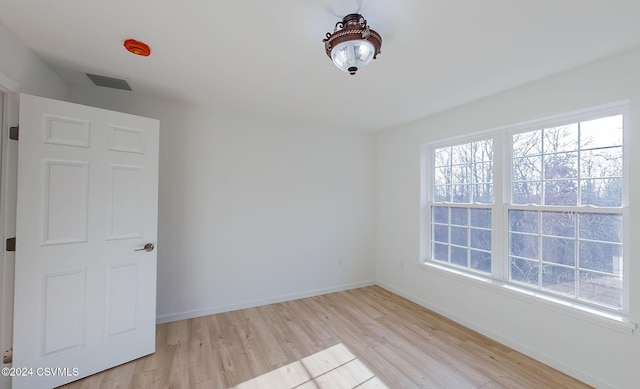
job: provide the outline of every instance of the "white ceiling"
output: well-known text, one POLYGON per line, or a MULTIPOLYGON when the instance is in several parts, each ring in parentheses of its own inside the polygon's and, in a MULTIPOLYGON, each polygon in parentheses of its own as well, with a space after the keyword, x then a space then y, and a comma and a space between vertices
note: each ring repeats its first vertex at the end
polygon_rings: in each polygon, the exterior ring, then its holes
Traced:
POLYGON ((77 0, 0 0, 0 21, 71 85, 92 85, 83 73, 87 72, 127 79, 137 94, 156 95, 220 107, 270 113, 291 120, 333 127, 374 131, 410 121, 640 45, 640 0, 388 0, 184 0, 119 0, 99 1, 77 0), (342 16, 359 11, 383 37, 382 54, 370 65, 353 77, 336 69, 325 54, 322 39, 342 16), (122 43, 127 38, 141 40, 151 45, 152 55, 146 58, 132 55, 123 50, 122 43))

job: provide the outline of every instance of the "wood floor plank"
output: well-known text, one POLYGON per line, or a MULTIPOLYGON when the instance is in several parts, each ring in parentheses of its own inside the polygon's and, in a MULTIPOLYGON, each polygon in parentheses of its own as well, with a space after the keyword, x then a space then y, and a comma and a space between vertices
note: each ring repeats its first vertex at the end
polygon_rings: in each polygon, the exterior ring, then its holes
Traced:
MULTIPOLYGON (((444 389, 448 388, 437 381, 437 377, 432 377, 433 368, 425 369, 415 365, 419 363, 429 364, 433 359, 428 360, 424 359, 417 361, 413 361, 399 354, 389 345, 380 345, 375 347, 375 351, 386 363, 394 366, 403 376, 407 378, 419 387, 444 389)), ((456 386, 456 388, 463 387, 465 386, 456 386)))
POLYGON ((212 381, 217 374, 213 368, 213 352, 210 340, 210 335, 206 317, 200 317, 189 321, 190 327, 190 336, 188 344, 188 364, 190 383, 195 384, 207 381, 212 381))
POLYGON ((166 345, 170 346, 180 344, 187 344, 189 337, 189 320, 181 320, 173 322, 169 323, 166 323, 166 345))
POLYGON ((442 341, 439 337, 432 335, 419 326, 414 326, 410 323, 405 322, 404 325, 400 325, 396 320, 382 318, 378 320, 383 327, 388 329, 392 335, 404 340, 396 340, 396 344, 405 344, 405 342, 410 345, 403 349, 403 354, 407 357, 413 355, 413 359, 422 360, 426 363, 433 358, 437 358, 438 362, 429 367, 435 374, 441 371, 435 367, 446 366, 449 371, 448 373, 475 383, 479 385, 490 381, 490 378, 480 370, 469 367, 472 362, 468 356, 463 353, 461 348, 456 344, 448 344, 442 341))
POLYGON ((65 389, 92 389, 115 388, 157 389, 266 388, 270 389, 365 388, 422 388, 445 389, 451 388, 524 389, 543 387, 581 389, 588 386, 541 363, 378 286, 371 286, 352 290, 158 325, 156 336, 156 353, 61 387, 65 389))
POLYGON ((262 313, 263 307, 258 307, 244 310, 248 322, 254 334, 252 338, 248 339, 250 342, 249 348, 256 351, 266 361, 267 365, 271 368, 277 367, 287 363, 287 358, 280 346, 269 326, 265 316, 262 313))
POLYGON ((189 374, 189 369, 188 362, 189 362, 187 345, 181 342, 177 344, 168 345, 171 348, 175 348, 172 359, 166 369, 169 373, 169 377, 164 377, 165 381, 168 385, 167 387, 174 389, 188 389, 191 378, 189 374))
MULTIPOLYGON (((286 361, 298 360, 312 353, 313 351, 314 344, 307 341, 309 337, 301 337, 294 327, 291 326, 291 322, 283 319, 281 320, 268 323, 268 327, 279 347, 285 355, 286 361)), ((272 315, 277 314, 274 312, 268 312, 267 315, 272 315)))
POLYGON ((102 389, 125 388, 131 387, 131 382, 133 378, 133 375, 137 361, 133 361, 119 366, 117 369, 112 369, 106 372, 104 378, 100 387, 102 389))
POLYGON ((373 378, 367 381, 358 387, 358 389, 389 389, 389 387, 382 382, 379 377, 373 377, 373 378))
POLYGON ((206 316, 207 324, 209 332, 209 337, 213 348, 228 347, 232 346, 232 342, 233 342, 231 334, 232 326, 229 315, 219 314, 221 315, 212 315, 206 316))
MULTIPOLYGON (((392 363, 376 350, 371 350, 363 360, 390 389, 413 389, 423 387, 422 385, 416 383, 416 381, 422 381, 421 377, 410 377, 403 371, 396 367, 398 364, 407 363, 407 360, 400 361, 396 363, 392 363)), ((442 389, 438 384, 434 383, 433 389, 442 389)))
POLYGON ((358 359, 357 358, 331 370, 313 380, 320 389, 350 388, 355 388, 365 382, 375 377, 375 374, 358 359))
POLYGON ((107 372, 101 372, 96 374, 95 374, 82 380, 76 381, 67 385, 66 385, 61 388, 68 389, 100 389, 105 376, 107 372))

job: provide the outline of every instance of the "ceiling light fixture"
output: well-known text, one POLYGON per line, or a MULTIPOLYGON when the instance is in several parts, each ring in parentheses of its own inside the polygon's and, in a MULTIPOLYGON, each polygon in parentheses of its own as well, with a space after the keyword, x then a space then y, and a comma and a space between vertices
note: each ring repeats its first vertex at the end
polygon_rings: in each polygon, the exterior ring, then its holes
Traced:
POLYGON ((347 72, 354 76, 358 70, 363 68, 379 55, 383 38, 375 31, 371 29, 362 15, 355 13, 346 16, 340 21, 336 23, 333 34, 328 32, 324 40, 326 53, 340 70, 347 72))

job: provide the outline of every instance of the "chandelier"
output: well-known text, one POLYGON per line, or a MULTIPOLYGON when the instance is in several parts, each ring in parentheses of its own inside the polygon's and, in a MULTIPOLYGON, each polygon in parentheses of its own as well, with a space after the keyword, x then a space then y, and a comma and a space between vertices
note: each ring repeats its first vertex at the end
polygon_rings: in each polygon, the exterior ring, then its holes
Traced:
POLYGON ((328 32, 323 40, 325 44, 325 50, 327 54, 339 69, 352 75, 369 64, 380 52, 382 41, 381 35, 371 29, 362 15, 355 13, 346 16, 340 21, 336 23, 333 34, 328 32))

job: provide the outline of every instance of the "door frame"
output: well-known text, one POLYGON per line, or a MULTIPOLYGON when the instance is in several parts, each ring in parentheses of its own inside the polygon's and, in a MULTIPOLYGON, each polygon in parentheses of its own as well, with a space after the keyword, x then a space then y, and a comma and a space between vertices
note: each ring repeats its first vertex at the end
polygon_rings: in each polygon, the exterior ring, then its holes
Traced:
MULTIPOLYGON (((11 234, 15 232, 15 206, 10 210, 7 200, 11 198, 10 191, 14 191, 13 199, 18 187, 11 188, 7 180, 9 169, 14 169, 14 174, 17 173, 17 153, 9 160, 10 153, 7 153, 9 127, 17 125, 18 116, 10 110, 16 110, 17 106, 13 106, 11 100, 17 101, 17 95, 10 95, 19 93, 19 83, 0 70, 0 121, 1 125, 0 132, 0 241, 0 278, 1 282, 0 293, 0 355, 12 347, 13 327, 13 317, 14 275, 12 271, 14 267, 14 253, 8 254, 4 248, 4 240, 11 234), (9 214, 13 214, 13 219, 9 214)), ((11 377, 0 376, 0 389, 9 389, 11 385, 11 377)), ((0 365, 7 366, 12 365, 3 365, 0 360, 0 365)))

